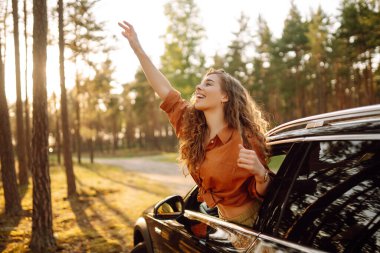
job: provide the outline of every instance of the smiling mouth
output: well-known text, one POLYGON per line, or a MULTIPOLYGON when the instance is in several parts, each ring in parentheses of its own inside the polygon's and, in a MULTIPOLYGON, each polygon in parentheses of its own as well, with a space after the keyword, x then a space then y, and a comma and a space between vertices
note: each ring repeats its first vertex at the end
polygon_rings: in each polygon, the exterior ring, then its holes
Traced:
POLYGON ((206 97, 204 95, 198 94, 196 96, 197 99, 203 99, 206 97))

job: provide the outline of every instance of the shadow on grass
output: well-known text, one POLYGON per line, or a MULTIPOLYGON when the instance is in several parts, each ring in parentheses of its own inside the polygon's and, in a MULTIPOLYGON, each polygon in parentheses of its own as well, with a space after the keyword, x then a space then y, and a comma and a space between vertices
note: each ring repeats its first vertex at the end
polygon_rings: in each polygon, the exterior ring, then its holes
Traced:
MULTIPOLYGON (((86 185, 80 180, 77 177, 76 180, 81 187, 82 194, 81 192, 79 199, 82 199, 82 202, 87 203, 86 208, 90 209, 94 215, 91 219, 95 218, 103 224, 105 228, 108 224, 109 232, 113 230, 112 227, 113 225, 109 223, 106 219, 105 220, 103 214, 99 214, 99 211, 90 204, 88 198, 96 198, 103 205, 118 217, 124 222, 126 226, 133 227, 134 223, 125 213, 125 212, 113 206, 107 202, 104 195, 107 194, 93 187, 86 185), (96 193, 94 195, 90 195, 86 193, 85 188, 87 188, 96 193)), ((78 221, 79 217, 85 216, 84 224, 77 224, 81 227, 86 227, 88 230, 89 218, 82 212, 77 214, 77 211, 74 211, 73 207, 74 205, 73 200, 70 200, 70 203, 78 221)), ((120 242, 121 241, 124 246, 127 245, 126 238, 120 234, 110 233, 113 238, 120 242)), ((90 230, 90 234, 93 235, 96 230, 92 227, 90 230)), ((115 252, 121 252, 120 247, 124 247, 119 245, 116 245, 118 251, 115 252)), ((108 248, 106 252, 110 252, 110 248, 108 248)), ((114 244, 111 245, 115 248, 114 244)), ((107 247, 104 244, 103 247, 107 247)), ((78 198, 75 200, 78 201, 78 198)))
POLYGON ((153 195, 160 196, 161 196, 161 194, 150 190, 144 187, 141 187, 131 184, 121 181, 115 179, 111 177, 105 175, 101 173, 95 169, 93 169, 91 164, 81 164, 82 168, 84 168, 96 174, 100 177, 108 180, 115 183, 123 186, 128 187, 145 192, 153 195))
MULTIPOLYGON (((85 212, 85 209, 90 207, 89 199, 84 196, 80 196, 74 197, 69 198, 70 205, 73 212, 75 214, 77 223, 83 234, 86 239, 89 240, 90 248, 96 247, 98 248, 101 244, 101 248, 108 249, 108 252, 120 252, 121 250, 120 245, 116 245, 113 243, 109 243, 96 229, 91 223, 91 219, 87 215, 85 212)), ((97 218, 101 218, 102 215, 96 214, 97 218)))
POLYGON ((20 200, 22 200, 25 196, 28 191, 29 185, 22 185, 24 186, 19 186, 19 187, 18 191, 19 189, 20 200))
POLYGON ((103 195, 104 195, 104 193, 99 191, 96 189, 92 187, 90 188, 95 191, 97 195, 96 195, 98 200, 112 212, 117 216, 121 218, 125 223, 132 227, 134 226, 134 221, 132 221, 126 214, 125 216, 125 211, 119 209, 109 204, 105 199, 103 195))
MULTIPOLYGON (((21 214, 16 216, 10 216, 4 213, 3 212, 0 216, 0 252, 3 252, 6 247, 7 246, 9 237, 12 231, 16 230, 15 229, 18 225, 23 217, 31 217, 32 215, 31 211, 27 211, 23 210, 21 214)), ((24 240, 20 237, 20 241, 24 240)))
POLYGON ((125 215, 125 211, 123 211, 109 204, 104 197, 104 193, 101 191, 100 191, 94 187, 88 186, 84 184, 77 178, 76 177, 76 182, 82 187, 87 187, 92 190, 95 191, 96 195, 94 197, 96 198, 113 213, 118 216, 126 223, 130 226, 132 226, 134 225, 134 221, 132 221, 129 217, 125 215))

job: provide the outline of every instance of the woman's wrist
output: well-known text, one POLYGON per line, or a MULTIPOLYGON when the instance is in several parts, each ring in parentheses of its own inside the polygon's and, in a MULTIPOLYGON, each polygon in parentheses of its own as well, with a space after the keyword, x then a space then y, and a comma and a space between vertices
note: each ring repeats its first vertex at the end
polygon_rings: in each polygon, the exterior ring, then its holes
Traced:
POLYGON ((268 182, 270 178, 269 177, 269 170, 265 169, 263 170, 265 171, 261 171, 263 172, 259 174, 261 175, 256 175, 255 177, 256 183, 261 184, 267 183, 268 182))

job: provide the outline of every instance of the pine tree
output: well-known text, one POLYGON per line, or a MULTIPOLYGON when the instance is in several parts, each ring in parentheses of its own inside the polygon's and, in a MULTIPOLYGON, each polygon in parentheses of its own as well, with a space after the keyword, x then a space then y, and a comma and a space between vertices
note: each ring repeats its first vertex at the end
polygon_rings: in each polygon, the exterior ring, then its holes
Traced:
POLYGON ((63 17, 63 0, 58 0, 58 10, 59 22, 58 26, 59 34, 59 48, 60 54, 59 58, 60 70, 60 76, 61 98, 61 121, 63 141, 63 153, 67 184, 67 195, 72 196, 76 195, 76 189, 75 176, 73 168, 72 156, 71 145, 70 126, 68 114, 67 96, 66 92, 65 79, 64 51, 65 47, 64 46, 65 42, 63 24, 64 24, 63 17))
POLYGON ((21 202, 17 186, 17 179, 16 174, 11 131, 9 114, 7 100, 5 92, 5 75, 4 68, 2 51, 3 47, 2 40, 2 32, 0 29, 0 120, 0 151, 1 169, 2 183, 4 191, 5 207, 5 213, 11 215, 15 215, 19 214, 22 209, 21 206, 21 202))
POLYGON ((161 58, 161 62, 162 66, 161 70, 168 78, 171 83, 181 92, 184 97, 189 98, 194 91, 194 87, 199 81, 204 74, 205 70, 204 68, 205 58, 200 49, 200 44, 204 36, 204 30, 199 19, 199 9, 194 0, 170 0, 165 6, 165 14, 169 20, 169 24, 164 35, 165 47, 165 51, 161 58))
POLYGON ((33 14, 34 18, 33 33, 33 116, 32 145, 33 159, 32 166, 33 188, 33 203, 32 226, 32 234, 29 247, 35 252, 54 252, 56 248, 56 242, 53 233, 52 215, 51 184, 49 171, 48 150, 48 126, 47 103, 46 78, 47 36, 47 7, 46 0, 33 0, 33 14))
POLYGON ((17 155, 19 167, 19 181, 20 185, 28 185, 28 172, 26 152, 25 132, 24 128, 23 119, 23 106, 21 94, 20 65, 19 40, 19 28, 18 21, 19 17, 18 12, 18 0, 12 0, 13 16, 14 32, 13 30, 14 38, 15 57, 16 83, 16 92, 17 98, 16 102, 17 134, 17 155))

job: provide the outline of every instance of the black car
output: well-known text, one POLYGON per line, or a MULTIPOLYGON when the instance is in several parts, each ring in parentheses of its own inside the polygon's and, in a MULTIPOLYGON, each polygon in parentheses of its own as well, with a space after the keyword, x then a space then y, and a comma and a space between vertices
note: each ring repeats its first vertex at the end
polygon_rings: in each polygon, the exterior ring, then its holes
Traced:
POLYGON ((281 125, 267 133, 272 152, 270 167, 276 174, 272 181, 253 227, 246 227, 227 222, 218 218, 216 213, 207 213, 197 201, 197 189, 196 185, 184 198, 177 195, 166 198, 144 212, 142 216, 137 220, 134 231, 134 248, 132 252, 303 252, 380 252, 380 104, 318 115, 297 120, 281 125))

